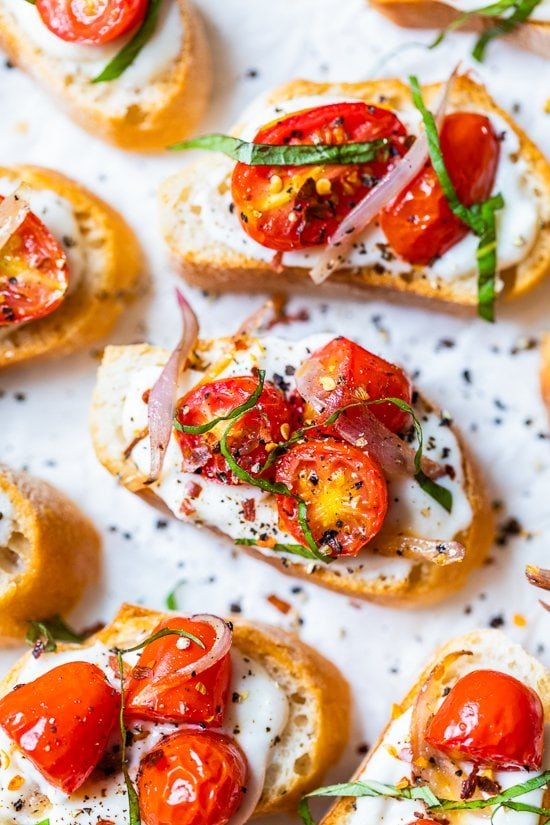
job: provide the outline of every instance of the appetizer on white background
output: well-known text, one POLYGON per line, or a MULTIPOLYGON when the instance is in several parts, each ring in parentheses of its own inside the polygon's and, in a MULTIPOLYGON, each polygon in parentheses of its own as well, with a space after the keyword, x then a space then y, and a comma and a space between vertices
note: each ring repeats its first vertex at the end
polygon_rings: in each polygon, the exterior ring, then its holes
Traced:
MULTIPOLYGON (((392 718, 350 783, 318 790, 318 796, 344 796, 322 821, 322 825, 362 825, 366 822, 383 822, 387 825, 437 825, 442 822, 465 825, 491 820, 496 825, 540 825, 549 815, 550 795, 550 671, 501 633, 489 630, 476 632, 455 639, 444 646, 401 704, 395 706, 392 718)), ((313 823, 303 804, 304 823, 313 823)))
POLYGON ((138 822, 147 825, 238 825, 255 815, 295 810, 301 795, 310 790, 340 755, 348 733, 349 698, 347 685, 335 667, 295 637, 278 629, 239 622, 234 625, 212 615, 183 616, 165 615, 126 604, 111 624, 80 646, 64 645, 36 657, 30 654, 20 661, 1 684, 0 731, 2 762, 0 770, 0 822, 21 825, 59 825, 138 822))
POLYGON ((404 371, 346 338, 325 334, 294 341, 255 332, 261 317, 254 317, 235 337, 198 341, 198 323, 180 295, 185 325, 184 337, 173 354, 147 344, 106 348, 94 393, 91 426, 95 450, 101 462, 129 489, 182 520, 220 532, 251 553, 291 575, 303 577, 346 594, 390 604, 421 605, 435 601, 462 585, 473 568, 483 562, 493 534, 492 514, 479 475, 455 428, 438 408, 417 394, 404 371))
POLYGON ((59 0, 38 0, 31 2, 0 0, 0 46, 14 63, 20 66, 55 96, 77 122, 93 134, 127 149, 146 151, 162 150, 194 129, 205 111, 211 84, 210 57, 201 20, 187 0, 109 0, 87 3, 82 0, 70 3, 59 0))
POLYGON ((136 294, 142 261, 138 242, 120 215, 109 206, 79 184, 56 172, 32 166, 0 168, 0 368, 42 356, 63 355, 91 344, 109 332, 120 314, 136 294))
POLYGON ((14 471, 0 464, 0 644, 12 644, 21 640, 29 629, 29 622, 46 618, 70 610, 77 602, 85 589, 97 580, 100 563, 100 539, 91 523, 72 501, 52 486, 21 471, 14 471))
POLYGON ((483 88, 467 76, 452 77, 447 84, 419 88, 413 77, 409 86, 395 79, 360 83, 318 83, 296 80, 262 98, 248 110, 232 136, 211 135, 181 144, 181 149, 201 148, 220 153, 189 165, 165 183, 161 191, 162 232, 186 280, 203 288, 248 290, 283 289, 327 282, 368 291, 374 288, 411 298, 437 299, 451 306, 477 307, 480 316, 492 321, 496 296, 501 292, 515 298, 546 276, 550 268, 550 167, 542 154, 483 88))

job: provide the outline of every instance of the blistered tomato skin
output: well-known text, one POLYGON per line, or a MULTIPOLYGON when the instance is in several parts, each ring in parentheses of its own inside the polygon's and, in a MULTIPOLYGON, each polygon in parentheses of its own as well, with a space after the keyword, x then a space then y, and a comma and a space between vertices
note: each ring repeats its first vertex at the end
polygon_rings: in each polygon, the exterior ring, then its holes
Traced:
POLYGON ((48 781, 69 795, 82 785, 100 761, 119 714, 120 700, 119 694, 107 681, 104 674, 96 665, 84 662, 72 662, 56 667, 29 683, 23 685, 0 699, 0 726, 48 781))
POLYGON ((173 675, 190 664, 197 662, 212 649, 216 633, 210 624, 180 617, 163 620, 152 633, 168 628, 174 630, 184 630, 196 636, 206 645, 204 649, 192 641, 175 635, 168 635, 146 645, 126 687, 125 716, 130 719, 137 718, 160 721, 218 726, 222 724, 226 707, 231 671, 231 656, 230 651, 211 667, 197 675, 174 682, 173 675))
MULTIPOLYGON (((276 480, 284 484, 307 504, 307 522, 317 544, 332 557, 355 556, 381 529, 387 510, 387 485, 378 462, 356 447, 331 438, 315 438, 292 446, 276 465, 276 480)), ((294 537, 303 547, 307 544, 298 516, 297 499, 278 494, 277 499, 280 526, 294 537)))
MULTIPOLYGON (((468 227, 451 211, 436 173, 430 163, 380 216, 380 225, 393 251, 411 264, 428 265, 461 240, 469 231, 468 227)), ((500 144, 489 119, 481 114, 460 112, 446 116, 440 135, 441 150, 450 177, 461 203, 467 206, 484 201, 490 196, 494 185, 500 153, 500 144)))
POLYGON ((332 104, 292 114, 265 126, 256 135, 253 142, 274 145, 339 144, 389 138, 389 146, 380 150, 375 160, 364 164, 297 166, 252 166, 237 163, 232 178, 232 194, 236 213, 245 232, 261 245, 276 251, 288 251, 326 244, 345 217, 406 151, 406 130, 396 116, 388 110, 358 101, 332 104))
MULTIPOLYGON (((48 229, 36 215, 29 213, 20 227, 0 250, 0 327, 15 325, 39 319, 53 312, 63 301, 69 285, 69 275, 65 252, 48 229)), ((0 203, 4 199, 0 195, 0 203)))
POLYGON ((142 759, 138 780, 138 787, 141 815, 144 825, 225 825, 237 811, 241 803, 246 785, 248 770, 245 756, 236 741, 225 735, 207 731, 183 730, 165 739, 142 759))
POLYGON ((148 5, 147 0, 36 0, 36 7, 44 23, 51 32, 63 40, 83 45, 102 45, 122 36, 141 23, 145 15, 148 5))
POLYGON ((539 696, 530 688, 508 674, 490 670, 476 670, 466 675, 456 683, 429 724, 425 739, 433 747, 446 753, 455 760, 464 759, 500 770, 540 770, 542 765, 544 729, 544 710, 539 696))

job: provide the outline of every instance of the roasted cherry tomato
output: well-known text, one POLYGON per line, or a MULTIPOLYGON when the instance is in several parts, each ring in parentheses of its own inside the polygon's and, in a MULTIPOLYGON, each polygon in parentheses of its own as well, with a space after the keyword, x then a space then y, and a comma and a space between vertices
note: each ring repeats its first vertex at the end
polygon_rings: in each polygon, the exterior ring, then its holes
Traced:
POLYGON ((138 781, 138 787, 141 815, 145 825, 225 825, 239 809, 246 785, 248 770, 245 756, 236 741, 225 735, 208 731, 182 730, 164 740, 144 757, 141 763, 138 781))
MULTIPOLYGON (((467 234, 469 228, 452 213, 433 167, 429 164, 417 177, 380 216, 381 227, 392 249, 404 259, 412 264, 426 265, 443 254, 467 234)), ((445 118, 440 137, 443 158, 459 199, 466 206, 485 200, 491 193, 494 184, 501 146, 488 117, 478 114, 461 112, 449 115, 445 118)))
MULTIPOLYGON (((65 252, 47 228, 35 214, 29 213, 20 227, 0 250, 0 326, 17 324, 38 319, 47 315, 57 308, 65 296, 69 282, 69 277, 65 252)), ((4 200, 0 195, 0 203, 4 200)))
MULTIPOLYGON (((318 371, 319 391, 325 395, 325 414, 320 418, 321 422, 338 409, 362 400, 377 400, 387 397, 396 397, 410 405, 412 397, 412 385, 402 369, 371 353, 347 338, 337 337, 312 354, 309 360, 315 362, 318 371)), ((410 416, 395 405, 389 402, 384 404, 368 406, 369 411, 390 430, 397 433, 405 430, 410 422, 410 416)), ((353 417, 354 412, 353 408, 344 413, 349 417, 353 417)))
MULTIPOLYGON (((307 506, 307 522, 316 542, 328 550, 332 556, 355 556, 363 546, 375 536, 382 526, 387 510, 387 488, 385 479, 378 462, 359 449, 347 443, 328 438, 308 440, 292 446, 276 464, 276 480, 287 485, 290 490, 305 501, 307 506)), ((298 517, 298 506, 296 500, 288 496, 277 495, 277 503, 281 528, 290 533, 301 545, 307 545, 298 517)))
POLYGON ((425 739, 434 747, 448 754, 454 759, 464 759, 502 770, 514 770, 519 769, 540 770, 542 764, 544 729, 544 712, 541 700, 534 691, 512 676, 501 672, 489 670, 476 670, 461 678, 453 687, 428 726, 425 739))
POLYGON ((101 759, 110 735, 119 714, 120 700, 118 692, 109 684, 101 670, 94 664, 83 662, 71 662, 56 667, 34 680, 15 689, 0 700, 0 725, 45 778, 69 795, 82 785, 101 759))
POLYGON ((50 31, 63 40, 85 45, 98 45, 107 43, 121 36, 139 25, 144 18, 148 5, 148 0, 36 0, 36 7, 44 23, 50 31))
POLYGON ((406 130, 396 116, 388 110, 361 102, 331 104, 293 114, 265 126, 255 135, 254 142, 274 145, 335 144, 369 141, 381 138, 390 138, 389 146, 381 149, 374 162, 356 165, 258 166, 237 163, 232 176, 232 196, 244 230, 256 241, 272 250, 287 251, 326 243, 348 213, 388 171, 398 157, 406 151, 406 130))
POLYGON ((223 722, 231 671, 231 658, 229 652, 212 666, 195 677, 191 676, 173 685, 173 676, 180 670, 198 661, 212 649, 216 634, 212 625, 187 618, 175 617, 163 621, 155 629, 154 633, 165 628, 184 630, 194 635, 204 643, 205 649, 184 637, 169 635, 152 642, 145 647, 127 685, 125 707, 127 716, 156 720, 193 723, 218 726, 223 722))
MULTIPOLYGON (((234 423, 227 438, 228 449, 239 465, 252 474, 256 473, 267 459, 268 453, 265 446, 283 440, 283 433, 291 418, 290 408, 282 392, 267 381, 257 404, 234 423)), ((250 376, 223 379, 201 385, 191 391, 178 402, 176 416, 181 424, 195 426, 204 424, 219 416, 226 415, 246 401, 258 386, 257 378, 250 376)), ((189 435, 176 431, 184 461, 184 470, 201 472, 204 476, 227 483, 238 484, 238 480, 230 470, 219 448, 220 439, 232 421, 221 421, 213 430, 201 435, 189 435)))

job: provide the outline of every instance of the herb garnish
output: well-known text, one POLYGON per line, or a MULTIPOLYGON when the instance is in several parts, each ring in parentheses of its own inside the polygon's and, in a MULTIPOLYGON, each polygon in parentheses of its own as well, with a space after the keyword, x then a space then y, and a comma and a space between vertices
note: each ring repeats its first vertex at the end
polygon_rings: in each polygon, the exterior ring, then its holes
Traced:
POLYGON ((318 789, 302 799, 299 806, 299 813, 305 825, 315 825, 308 806, 308 799, 312 797, 377 797, 418 800, 424 802, 429 812, 438 813, 446 811, 494 809, 507 808, 514 810, 535 813, 541 816, 550 816, 550 810, 545 808, 514 801, 518 797, 550 784, 550 769, 538 776, 513 786, 502 792, 486 799, 459 801, 441 799, 436 796, 427 785, 414 786, 401 788, 375 781, 366 780, 339 784, 318 789))
POLYGON ((140 26, 134 35, 123 47, 99 74, 90 82, 97 83, 111 81, 116 79, 121 76, 126 69, 135 61, 141 51, 154 34, 156 27, 160 8, 162 0, 149 0, 148 7, 144 18, 140 26))
MULTIPOLYGON (((301 545, 295 544, 288 544, 276 543, 272 545, 266 543, 264 544, 255 539, 240 538, 235 540, 235 544, 241 546, 249 546, 256 547, 260 549, 264 548, 274 552, 282 553, 286 553, 299 556, 306 559, 319 562, 320 558, 309 549, 301 545)), ((324 556, 321 560, 325 563, 329 564, 334 559, 324 556)))
POLYGON ((389 140, 385 138, 364 142, 333 144, 319 144, 277 145, 248 142, 234 137, 222 134, 211 134, 181 142, 168 148, 176 151, 194 149, 222 152, 234 160, 252 166, 258 165, 281 166, 294 166, 329 163, 343 165, 365 163, 375 160, 383 149, 388 151, 389 140))
POLYGON ((60 615, 56 614, 50 618, 39 620, 33 620, 29 622, 29 627, 25 637, 27 644, 33 647, 33 655, 38 656, 43 652, 55 652, 57 649, 57 641, 63 641, 81 644, 85 640, 85 636, 77 632, 70 628, 60 615))
POLYGON ((497 18, 495 24, 486 29, 480 36, 476 42, 472 52, 473 57, 480 62, 484 60, 486 48, 491 41, 496 38, 514 31, 518 26, 529 18, 536 7, 540 4, 541 0, 497 0, 497 2, 460 14, 445 28, 441 32, 429 48, 435 48, 442 42, 448 33, 460 28, 474 16, 492 17, 497 18), (507 12, 511 12, 509 16, 505 16, 507 12))
POLYGON ((117 660, 121 702, 120 703, 119 723, 121 748, 120 750, 122 770, 126 786, 129 806, 129 825, 141 825, 141 818, 138 794, 129 774, 127 758, 127 731, 124 719, 125 705, 125 684, 123 655, 141 650, 158 639, 171 635, 186 638, 205 649, 204 643, 193 634, 183 630, 163 628, 136 645, 129 648, 123 649, 116 647, 112 650, 117 660))
POLYGON ((177 594, 179 590, 187 581, 181 578, 176 584, 172 591, 166 596, 166 605, 167 609, 172 610, 177 610, 178 608, 177 594))
POLYGON ((477 250, 478 282, 478 315, 488 321, 494 321, 494 305, 496 293, 496 276, 497 254, 495 218, 495 212, 504 207, 504 200, 501 194, 489 198, 485 201, 469 207, 464 206, 459 199, 446 167, 440 144, 438 130, 433 114, 426 108, 416 76, 410 76, 409 80, 413 102, 421 114, 426 133, 430 158, 446 199, 452 212, 470 228, 480 239, 477 250))

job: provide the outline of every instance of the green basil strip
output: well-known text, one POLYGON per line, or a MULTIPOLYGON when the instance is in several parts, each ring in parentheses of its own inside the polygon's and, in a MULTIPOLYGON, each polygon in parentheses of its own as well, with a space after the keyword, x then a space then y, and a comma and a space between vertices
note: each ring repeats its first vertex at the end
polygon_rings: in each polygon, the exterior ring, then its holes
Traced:
POLYGON ((173 424, 175 429, 185 434, 200 435, 210 431, 218 424, 224 421, 235 420, 254 407, 258 401, 263 390, 265 379, 265 370, 258 370, 258 386, 245 402, 234 408, 227 414, 223 416, 219 416, 204 424, 195 426, 187 425, 182 425, 175 417, 173 424))
POLYGON ((178 582, 170 593, 166 597, 166 605, 167 609, 174 611, 178 609, 178 604, 177 595, 179 590, 187 581, 183 579, 178 582))
POLYGON ((485 16, 497 16, 501 15, 507 11, 516 7, 518 0, 500 0, 500 2, 493 3, 458 15, 451 23, 442 30, 434 41, 427 48, 432 49, 438 46, 445 38, 447 34, 460 28, 473 17, 478 15, 485 16))
POLYGON ((485 224, 485 230, 480 239, 476 255, 478 267, 478 315, 486 321, 494 322, 495 318, 494 308, 496 296, 497 241, 495 211, 504 207, 504 200, 500 194, 481 204, 480 211, 485 224))
POLYGON ((351 164, 366 163, 377 159, 380 152, 388 146, 389 142, 387 138, 366 142, 335 144, 297 145, 277 145, 253 143, 223 134, 212 134, 184 141, 169 148, 175 150, 200 149, 224 153, 235 161, 248 165, 291 166, 318 164, 351 164))
POLYGON ((90 82, 97 83, 111 81, 116 79, 121 76, 126 69, 135 61, 141 51, 151 38, 156 30, 159 12, 162 0, 150 0, 145 16, 139 28, 135 34, 99 74, 90 82))
MULTIPOLYGON (((50 820, 49 818, 43 820, 38 823, 35 824, 37 825, 50 825, 50 820)), ((27 0, 30 2, 32 2, 32 0, 27 0)))
POLYGON ((63 619, 58 613, 50 618, 29 622, 29 627, 26 634, 26 642, 33 647, 37 642, 41 640, 44 646, 43 648, 45 652, 53 652, 57 650, 57 641, 66 641, 80 644, 86 639, 83 635, 73 630, 63 619))
POLYGON ((187 638, 203 649, 205 649, 205 644, 196 636, 186 631, 177 629, 163 628, 148 637, 143 641, 130 648, 124 649, 115 648, 114 651, 121 654, 126 654, 142 650, 143 649, 150 644, 161 638, 168 636, 175 636, 187 638))
POLYGON ((129 806, 129 825, 141 825, 141 821, 139 801, 137 792, 129 774, 128 768, 126 751, 127 745, 127 731, 124 720, 125 704, 124 663, 121 650, 117 650, 116 655, 119 672, 120 688, 120 698, 121 698, 119 715, 120 747, 121 763, 127 794, 129 806))
MULTIPOLYGON (((309 549, 301 545, 276 543, 272 546, 266 547, 264 548, 271 551, 281 553, 286 553, 299 556, 303 558, 315 561, 319 560, 317 555, 316 555, 309 549)), ((241 546, 248 546, 257 547, 261 550, 264 545, 258 544, 258 540, 241 538, 235 540, 235 544, 241 546)), ((328 557, 322 559, 325 563, 329 563, 332 560, 328 557)))
POLYGON ((486 49, 489 43, 496 38, 510 33, 529 18, 534 10, 542 0, 519 0, 515 5, 515 10, 509 17, 501 19, 493 26, 489 28, 480 36, 475 45, 472 54, 477 61, 482 62, 485 56, 486 49))
MULTIPOLYGON (((508 804, 514 805, 518 803, 509 803, 509 801, 546 785, 550 783, 550 769, 540 775, 524 782, 511 787, 501 793, 483 800, 456 801, 448 800, 439 800, 437 806, 432 806, 439 811, 475 809, 481 809, 502 804, 508 807, 508 804)), ((536 811, 545 816, 544 809, 541 808, 536 811)))

